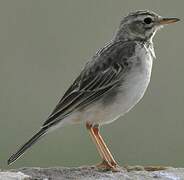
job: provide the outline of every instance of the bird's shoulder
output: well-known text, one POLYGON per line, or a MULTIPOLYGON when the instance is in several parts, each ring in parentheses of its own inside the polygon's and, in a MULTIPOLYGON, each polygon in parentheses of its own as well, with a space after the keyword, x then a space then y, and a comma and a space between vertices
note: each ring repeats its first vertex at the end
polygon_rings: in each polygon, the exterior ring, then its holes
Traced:
POLYGON ((137 45, 138 45, 138 43, 134 41, 117 41, 113 42, 113 41, 109 43, 104 47, 98 51, 97 52, 92 58, 89 62, 87 62, 82 72, 82 74, 86 74, 89 75, 89 74, 102 72, 107 69, 112 67, 113 65, 117 63, 121 63, 121 64, 127 61, 127 59, 128 59, 133 56, 137 45))

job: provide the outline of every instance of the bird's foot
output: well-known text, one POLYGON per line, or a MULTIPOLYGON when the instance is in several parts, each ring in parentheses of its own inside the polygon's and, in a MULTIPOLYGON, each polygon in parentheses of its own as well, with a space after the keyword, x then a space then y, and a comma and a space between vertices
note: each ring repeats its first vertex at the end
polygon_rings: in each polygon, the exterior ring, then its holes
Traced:
POLYGON ((101 163, 96 165, 97 168, 101 170, 106 171, 118 172, 122 171, 122 168, 116 163, 110 163, 106 161, 102 161, 101 163))

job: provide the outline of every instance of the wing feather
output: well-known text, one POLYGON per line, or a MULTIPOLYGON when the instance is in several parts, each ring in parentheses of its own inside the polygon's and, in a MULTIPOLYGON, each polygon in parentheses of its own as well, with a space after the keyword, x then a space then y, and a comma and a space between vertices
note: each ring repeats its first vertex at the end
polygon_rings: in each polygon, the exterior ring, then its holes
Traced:
POLYGON ((84 69, 79 76, 70 87, 66 92, 54 110, 45 122, 44 121, 43 127, 51 126, 56 124, 71 113, 84 107, 88 106, 99 99, 105 94, 109 92, 112 88, 116 87, 122 80, 126 73, 125 73, 129 68, 126 60, 126 67, 124 63, 127 53, 121 53, 128 49, 126 48, 132 47, 132 43, 127 45, 121 42, 121 44, 114 44, 107 46, 107 49, 104 49, 98 52, 101 54, 97 54, 92 61, 87 64, 84 69), (117 58, 123 61, 117 61, 116 57, 117 58))

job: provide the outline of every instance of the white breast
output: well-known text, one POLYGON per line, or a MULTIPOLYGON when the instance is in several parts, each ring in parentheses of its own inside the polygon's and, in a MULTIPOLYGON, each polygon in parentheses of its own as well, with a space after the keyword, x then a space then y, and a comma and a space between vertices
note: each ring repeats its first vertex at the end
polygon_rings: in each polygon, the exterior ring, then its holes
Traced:
POLYGON ((143 96, 147 88, 150 81, 152 66, 152 57, 150 53, 148 51, 146 47, 143 48, 139 46, 137 46, 136 51, 137 56, 133 57, 134 58, 138 58, 139 60, 137 63, 135 60, 134 68, 132 68, 132 69, 127 76, 126 80, 123 83, 121 87, 121 92, 118 96, 117 99, 112 106, 108 109, 105 111, 111 111, 111 120, 108 121, 112 121, 116 119, 120 116, 123 115, 135 106, 140 100, 143 96))
POLYGON ((141 48, 138 46, 136 50, 137 54, 137 58, 138 58, 140 62, 135 63, 134 66, 131 71, 127 76, 125 83, 122 86, 122 94, 119 94, 120 103, 122 103, 123 107, 123 113, 125 113, 131 109, 143 96, 147 88, 150 81, 152 66, 152 58, 150 54, 145 48, 141 48))

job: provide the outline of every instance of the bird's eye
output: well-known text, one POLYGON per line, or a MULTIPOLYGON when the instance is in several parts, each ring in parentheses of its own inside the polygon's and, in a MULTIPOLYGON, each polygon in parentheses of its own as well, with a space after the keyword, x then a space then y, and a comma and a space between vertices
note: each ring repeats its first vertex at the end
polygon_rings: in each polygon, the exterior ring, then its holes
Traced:
POLYGON ((148 17, 144 19, 144 21, 147 25, 148 24, 152 23, 152 19, 148 17))

